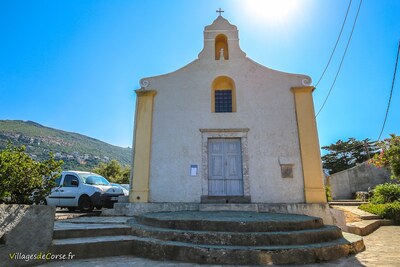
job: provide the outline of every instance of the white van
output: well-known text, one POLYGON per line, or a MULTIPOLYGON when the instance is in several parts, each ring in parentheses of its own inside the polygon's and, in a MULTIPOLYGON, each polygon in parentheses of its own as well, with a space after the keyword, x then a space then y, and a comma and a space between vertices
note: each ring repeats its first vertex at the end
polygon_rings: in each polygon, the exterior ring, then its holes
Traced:
POLYGON ((46 201, 47 205, 61 207, 65 207, 72 211, 77 208, 82 211, 92 211, 95 206, 99 210, 103 207, 112 208, 114 203, 118 201, 118 196, 128 196, 128 191, 124 191, 119 187, 111 185, 106 178, 94 173, 77 171, 62 171, 61 176, 56 179, 56 187, 52 189, 50 195, 46 197, 46 201))

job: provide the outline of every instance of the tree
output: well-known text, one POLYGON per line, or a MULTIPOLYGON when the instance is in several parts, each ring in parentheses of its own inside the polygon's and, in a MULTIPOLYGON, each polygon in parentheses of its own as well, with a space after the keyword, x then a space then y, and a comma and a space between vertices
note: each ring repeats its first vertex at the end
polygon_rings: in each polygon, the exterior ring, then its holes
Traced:
POLYGON ((130 172, 130 167, 128 166, 122 166, 117 160, 113 160, 108 163, 101 163, 96 167, 92 169, 93 172, 101 175, 108 179, 111 183, 129 184, 130 172))
POLYGON ((40 203, 49 194, 51 189, 55 184, 54 179, 61 171, 62 161, 55 161, 53 155, 49 155, 49 159, 42 162, 34 160, 25 153, 25 146, 15 147, 9 144, 6 148, 0 152, 0 203, 8 203, 25 204, 40 203))
POLYGON ((339 140, 335 143, 328 146, 324 146, 321 148, 330 152, 322 157, 323 167, 328 170, 330 174, 336 173, 349 168, 354 167, 357 163, 361 163, 369 159, 378 152, 378 148, 376 142, 372 142, 368 139, 363 140, 361 141, 354 138, 349 138, 348 141, 339 140))
POLYGON ((375 155, 370 162, 378 167, 389 167, 392 173, 391 178, 400 181, 400 136, 396 136, 395 134, 391 134, 391 137, 384 140, 378 143, 378 144, 381 149, 380 153, 375 155))

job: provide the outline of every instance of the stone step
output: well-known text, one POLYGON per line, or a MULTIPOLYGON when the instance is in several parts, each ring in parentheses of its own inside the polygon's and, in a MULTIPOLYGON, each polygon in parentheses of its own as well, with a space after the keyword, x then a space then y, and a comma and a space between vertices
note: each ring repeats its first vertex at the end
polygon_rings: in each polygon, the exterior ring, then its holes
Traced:
POLYGON ((299 215, 272 213, 257 213, 251 212, 229 211, 199 212, 185 211, 187 212, 163 212, 143 214, 137 217, 137 222, 145 225, 162 228, 186 230, 215 231, 246 232, 265 232, 290 231, 310 229, 314 229, 323 227, 323 222, 321 218, 303 215, 299 215))
POLYGON ((91 237, 75 238, 61 239, 53 240, 52 244, 50 248, 50 252, 54 254, 62 254, 69 255, 71 252, 76 260, 77 259, 103 257, 113 256, 128 255, 132 254, 132 248, 133 242, 136 238, 132 236, 126 235, 120 235, 118 236, 109 236, 91 237))
POLYGON ((129 222, 129 223, 132 228, 132 235, 140 237, 147 237, 167 241, 175 241, 192 243, 197 244, 220 245, 262 246, 283 245, 295 245, 315 243, 326 242, 338 239, 342 237, 342 233, 339 227, 333 226, 325 226, 321 228, 296 231, 282 232, 222 232, 200 231, 187 230, 169 229, 142 225, 133 220, 129 222))
POLYGON ((362 202, 361 200, 355 199, 336 199, 331 201, 328 203, 337 202, 362 202))
POLYGON ((172 241, 162 241, 157 239, 151 238, 134 237, 132 240, 133 245, 132 250, 133 255, 159 260, 169 260, 200 263, 206 264, 257 265, 286 264, 303 264, 308 263, 334 260, 347 255, 357 253, 365 248, 361 237, 347 233, 344 237, 334 241, 314 244, 282 246, 241 246, 203 245, 172 241))
POLYGON ((104 216, 92 216, 90 217, 82 217, 58 221, 55 223, 64 223, 85 224, 126 224, 129 220, 133 218, 133 215, 132 217, 124 216, 116 216, 112 217, 104 216))
POLYGON ((77 223, 79 224, 71 223, 57 223, 56 221, 54 228, 53 239, 77 238, 86 237, 109 236, 121 235, 125 235, 129 234, 131 229, 128 225, 120 224, 97 224, 93 223, 89 224, 77 223))
POLYGON ((345 233, 343 238, 334 241, 315 244, 282 246, 239 246, 203 245, 172 241, 164 241, 152 238, 145 238, 133 236, 109 236, 53 240, 50 250, 53 254, 62 254, 69 255, 72 253, 76 259, 125 255, 132 254, 138 256, 159 260, 171 260, 211 264, 230 264, 234 265, 241 264, 256 264, 260 265, 283 264, 301 264, 315 262, 334 260, 344 256, 362 251, 364 247, 361 237, 345 233))
POLYGON ((365 236, 370 234, 380 227, 380 226, 384 226, 393 225, 393 221, 389 220, 381 219, 377 220, 365 220, 357 222, 348 223, 347 226, 348 227, 347 232, 362 236, 365 236))

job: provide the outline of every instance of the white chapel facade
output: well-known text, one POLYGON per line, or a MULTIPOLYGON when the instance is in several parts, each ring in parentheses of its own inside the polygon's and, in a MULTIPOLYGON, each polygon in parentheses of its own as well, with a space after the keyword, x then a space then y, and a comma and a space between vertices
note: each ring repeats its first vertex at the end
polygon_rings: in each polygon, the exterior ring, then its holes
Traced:
POLYGON ((237 28, 220 15, 211 25, 204 27, 204 48, 193 62, 176 71, 163 75, 145 78, 140 81, 142 88, 135 91, 137 96, 134 137, 134 160, 129 201, 134 202, 243 203, 326 203, 317 131, 312 96, 313 89, 310 77, 303 75, 285 73, 267 68, 249 59, 240 48, 237 28))

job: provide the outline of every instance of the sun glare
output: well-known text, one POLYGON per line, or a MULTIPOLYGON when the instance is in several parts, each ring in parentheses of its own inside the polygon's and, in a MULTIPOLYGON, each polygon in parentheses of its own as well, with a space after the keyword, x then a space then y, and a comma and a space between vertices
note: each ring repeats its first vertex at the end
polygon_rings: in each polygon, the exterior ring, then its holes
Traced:
POLYGON ((278 23, 287 22, 295 12, 298 8, 298 0, 247 0, 242 3, 243 11, 245 11, 249 17, 255 20, 260 21, 271 23, 278 23))

